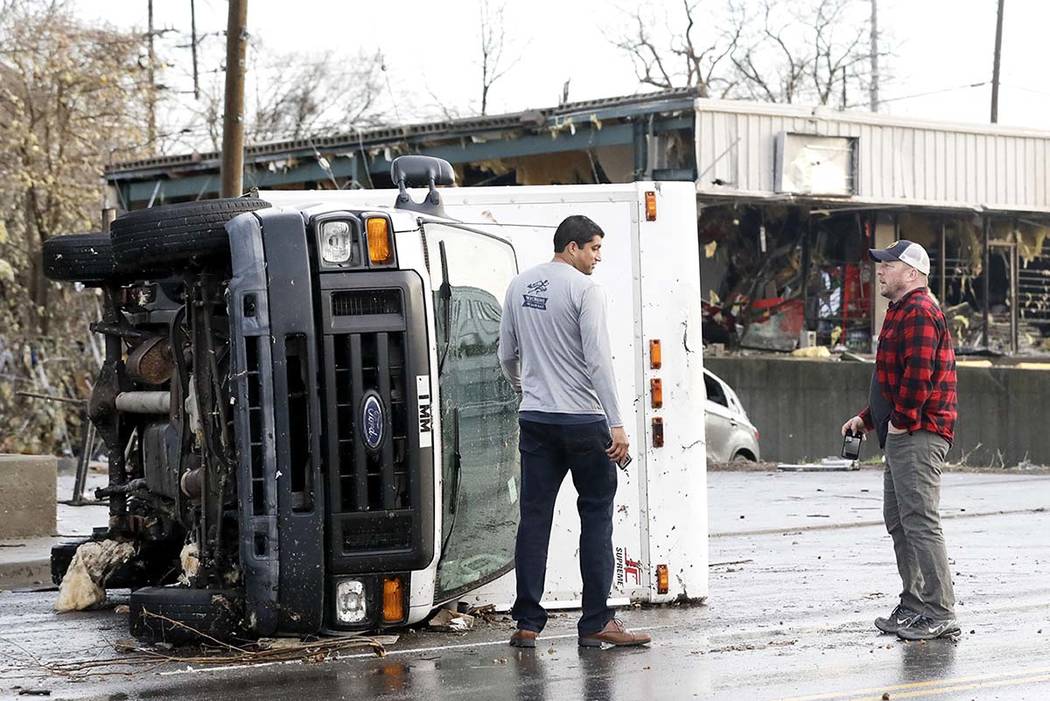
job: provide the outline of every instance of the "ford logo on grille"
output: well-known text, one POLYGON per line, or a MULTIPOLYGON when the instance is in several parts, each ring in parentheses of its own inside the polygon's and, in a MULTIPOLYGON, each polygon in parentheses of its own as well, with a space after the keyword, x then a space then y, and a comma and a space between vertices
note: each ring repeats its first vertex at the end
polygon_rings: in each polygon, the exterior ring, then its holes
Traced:
POLYGON ((362 410, 362 435, 366 446, 369 450, 376 451, 383 442, 385 427, 385 416, 383 404, 378 394, 373 391, 366 394, 363 401, 362 410))

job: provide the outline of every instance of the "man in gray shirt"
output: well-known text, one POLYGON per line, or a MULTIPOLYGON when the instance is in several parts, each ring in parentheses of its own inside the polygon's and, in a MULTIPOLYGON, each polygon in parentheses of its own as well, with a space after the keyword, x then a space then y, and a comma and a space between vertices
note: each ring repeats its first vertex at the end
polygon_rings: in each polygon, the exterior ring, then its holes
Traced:
POLYGON ((578 625, 579 646, 641 645, 650 642, 650 635, 627 631, 607 605, 613 577, 612 518, 617 481, 615 464, 627 458, 629 446, 619 409, 612 366, 603 292, 590 276, 600 259, 604 232, 589 218, 577 215, 565 218, 554 234, 554 259, 518 274, 507 289, 500 329, 499 358, 505 375, 522 397, 519 414, 521 467, 520 519, 515 550, 517 597, 511 614, 519 626, 509 642, 514 647, 533 647, 548 618, 540 602, 544 591, 547 555, 556 498, 566 473, 571 471, 581 523, 580 566, 583 583, 582 615, 578 625))

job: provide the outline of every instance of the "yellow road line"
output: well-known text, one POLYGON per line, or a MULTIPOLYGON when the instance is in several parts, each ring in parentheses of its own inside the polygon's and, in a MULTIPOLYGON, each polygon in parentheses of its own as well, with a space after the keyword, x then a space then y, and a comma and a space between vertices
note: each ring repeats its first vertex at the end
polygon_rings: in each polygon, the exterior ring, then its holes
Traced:
MULTIPOLYGON (((886 692, 891 692, 913 690, 922 690, 917 693, 929 693, 929 687, 937 686, 965 684, 977 682, 989 682, 1007 677, 1034 676, 1050 675, 1050 666, 1045 668, 1027 669, 970 676, 951 679, 938 679, 877 687, 831 692, 813 695, 787 698, 781 701, 822 701, 852 697, 869 694, 882 694, 886 692)), ((895 699, 900 695, 894 694, 895 699)))

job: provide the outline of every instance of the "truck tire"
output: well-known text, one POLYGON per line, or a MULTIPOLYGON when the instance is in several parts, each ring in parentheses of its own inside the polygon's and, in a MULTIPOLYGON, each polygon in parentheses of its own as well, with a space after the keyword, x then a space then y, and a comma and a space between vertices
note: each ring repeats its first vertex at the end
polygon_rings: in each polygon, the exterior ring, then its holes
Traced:
POLYGON ((44 275, 50 280, 72 282, 97 285, 113 277, 115 268, 112 243, 109 235, 102 233, 85 233, 57 236, 47 239, 42 246, 42 258, 44 275))
POLYGON ((111 226, 114 259, 118 271, 130 273, 169 271, 178 263, 193 263, 220 256, 228 256, 229 246, 224 224, 239 214, 270 207, 269 203, 257 198, 227 198, 177 204, 132 211, 116 219, 111 226))
POLYGON ((228 590, 200 589, 184 587, 145 587, 131 592, 129 625, 132 636, 141 641, 152 644, 161 643, 180 645, 204 641, 209 637, 223 641, 246 634, 242 602, 234 592, 228 590))

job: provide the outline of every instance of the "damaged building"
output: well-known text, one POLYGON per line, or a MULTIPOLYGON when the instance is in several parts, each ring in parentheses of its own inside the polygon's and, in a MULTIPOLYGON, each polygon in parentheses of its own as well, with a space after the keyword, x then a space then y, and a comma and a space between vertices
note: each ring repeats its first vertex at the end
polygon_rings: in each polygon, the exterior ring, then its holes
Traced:
MULTIPOLYGON (((905 237, 925 245, 931 256, 931 287, 949 316, 961 352, 1035 354, 1050 348, 1050 254, 1045 237, 1050 228, 1050 133, 994 126, 956 125, 793 106, 697 99, 690 88, 582 102, 509 114, 377 128, 253 146, 246 150, 244 184, 262 189, 390 188, 389 163, 398 155, 423 152, 452 162, 460 185, 564 184, 676 180, 696 182, 706 342, 787 352, 801 346, 823 346, 868 353, 885 312, 865 250, 905 237)), ((108 207, 123 210, 216 196, 219 188, 219 154, 194 154, 119 164, 107 169, 108 207)))
POLYGON ((746 347, 789 350, 799 345, 826 345, 870 353, 887 305, 877 294, 873 267, 865 251, 905 238, 925 245, 931 258, 930 286, 951 321, 958 348, 965 353, 1041 353, 1050 348, 1050 250, 1045 245, 1050 223, 1050 133, 993 126, 947 124, 793 106, 698 100, 696 104, 696 152, 700 236, 708 338, 722 337, 746 347))

